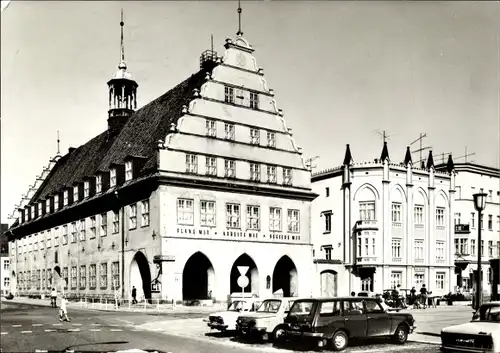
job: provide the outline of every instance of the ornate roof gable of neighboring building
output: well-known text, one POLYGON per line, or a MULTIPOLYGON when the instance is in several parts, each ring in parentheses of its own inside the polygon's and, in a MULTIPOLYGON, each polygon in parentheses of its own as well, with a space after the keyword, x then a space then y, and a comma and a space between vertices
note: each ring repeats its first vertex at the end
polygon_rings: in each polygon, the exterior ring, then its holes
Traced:
POLYGON ((80 182, 86 177, 93 177, 97 172, 109 170, 109 166, 114 163, 120 164, 124 163, 124 158, 130 155, 145 157, 146 161, 141 170, 142 175, 155 171, 157 166, 156 159, 156 148, 160 139, 164 139, 171 124, 176 122, 182 114, 182 106, 187 105, 192 98, 192 93, 195 88, 200 88, 205 79, 205 71, 201 70, 161 96, 135 112, 122 129, 116 132, 105 131, 81 146, 73 150, 60 159, 32 198, 31 202, 47 197, 53 193, 60 192, 62 187, 72 186, 76 182, 80 182))

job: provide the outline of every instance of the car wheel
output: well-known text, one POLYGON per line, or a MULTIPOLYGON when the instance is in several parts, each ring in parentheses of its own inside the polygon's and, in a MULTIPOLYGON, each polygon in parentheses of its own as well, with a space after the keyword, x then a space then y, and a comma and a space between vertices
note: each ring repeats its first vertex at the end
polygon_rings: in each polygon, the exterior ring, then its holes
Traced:
POLYGON ((394 339, 397 344, 405 344, 408 338, 408 330, 405 325, 401 325, 397 327, 397 328, 394 335, 394 339))
POLYGON ((287 327, 284 325, 278 325, 273 331, 271 339, 275 342, 277 342, 282 341, 286 333, 285 328, 287 327))
POLYGON ((338 331, 333 335, 332 340, 332 346, 335 351, 341 351, 345 349, 347 347, 348 343, 348 337, 345 331, 338 331))

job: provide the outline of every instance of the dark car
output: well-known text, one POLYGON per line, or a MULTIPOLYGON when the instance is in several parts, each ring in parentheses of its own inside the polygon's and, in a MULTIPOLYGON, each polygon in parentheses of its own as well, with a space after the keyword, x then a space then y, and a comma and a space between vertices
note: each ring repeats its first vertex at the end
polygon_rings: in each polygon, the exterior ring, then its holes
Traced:
POLYGON ((303 299, 295 301, 284 321, 285 329, 285 338, 291 339, 296 338, 310 339, 316 342, 317 347, 321 348, 329 346, 338 351, 346 348, 350 338, 363 338, 388 337, 393 338, 396 343, 403 344, 407 341, 409 335, 415 328, 415 321, 411 313, 399 313, 387 312, 377 298, 361 297, 339 297, 337 298, 323 298, 303 299))

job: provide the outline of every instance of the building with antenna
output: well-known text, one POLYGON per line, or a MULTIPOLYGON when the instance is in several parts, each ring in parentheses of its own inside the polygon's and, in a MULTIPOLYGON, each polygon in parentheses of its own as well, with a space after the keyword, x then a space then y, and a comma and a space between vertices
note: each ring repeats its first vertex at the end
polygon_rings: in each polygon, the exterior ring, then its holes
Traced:
POLYGON ((9 233, 13 271, 12 289, 22 295, 44 292, 53 286, 75 296, 118 295, 127 299, 133 285, 138 289, 138 296, 180 301, 209 300, 225 301, 230 294, 265 296, 277 292, 287 296, 309 296, 312 291, 312 248, 310 238, 310 205, 315 196, 311 189, 310 172, 276 102, 273 89, 269 88, 262 68, 257 66, 253 48, 243 36, 239 7, 240 26, 236 38, 226 39, 222 56, 212 49, 201 54, 199 70, 161 96, 137 110, 137 83, 132 77, 125 62, 123 39, 123 18, 121 22, 121 52, 118 70, 108 83, 109 95, 108 129, 78 148, 70 148, 67 154, 54 158, 18 206, 9 233), (241 271, 249 280, 243 290, 238 284, 241 271))
MULTIPOLYGON (((464 163, 456 163, 453 167, 456 172, 456 188, 454 208, 454 245, 453 250, 455 265, 455 277, 453 283, 455 290, 463 292, 471 292, 475 290, 477 277, 476 275, 478 259, 477 254, 478 247, 481 246, 482 282, 482 287, 485 295, 489 295, 493 292, 495 275, 490 263, 495 259, 500 258, 500 169, 472 163, 464 163), (478 214, 475 208, 472 194, 483 192, 487 194, 486 207, 482 213, 482 219, 478 221, 478 214), (482 237, 481 244, 478 244, 478 227, 482 228, 482 237)), ((436 168, 441 171, 449 168, 446 164, 439 164, 436 168)))
POLYGON ((431 150, 424 169, 413 165, 410 148, 406 151, 404 162, 395 163, 390 160, 387 142, 384 142, 381 156, 373 161, 355 163, 348 144, 342 166, 312 174, 313 191, 319 195, 312 205, 311 236, 314 248, 314 258, 319 286, 316 295, 347 295, 351 292, 369 291, 378 293, 395 287, 420 289, 423 284, 436 295, 446 294, 453 289, 454 259, 452 250, 453 238, 453 214, 455 186, 455 173, 453 169, 436 171, 431 150))

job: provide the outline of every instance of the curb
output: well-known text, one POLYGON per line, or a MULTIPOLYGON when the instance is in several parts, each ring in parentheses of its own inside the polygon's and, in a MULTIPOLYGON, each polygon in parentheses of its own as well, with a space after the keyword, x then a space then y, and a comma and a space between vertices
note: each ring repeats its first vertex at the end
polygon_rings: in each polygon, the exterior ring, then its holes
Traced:
POLYGON ((440 346, 442 344, 432 341, 420 339, 408 339, 407 342, 411 342, 425 344, 429 344, 436 345, 440 346))

